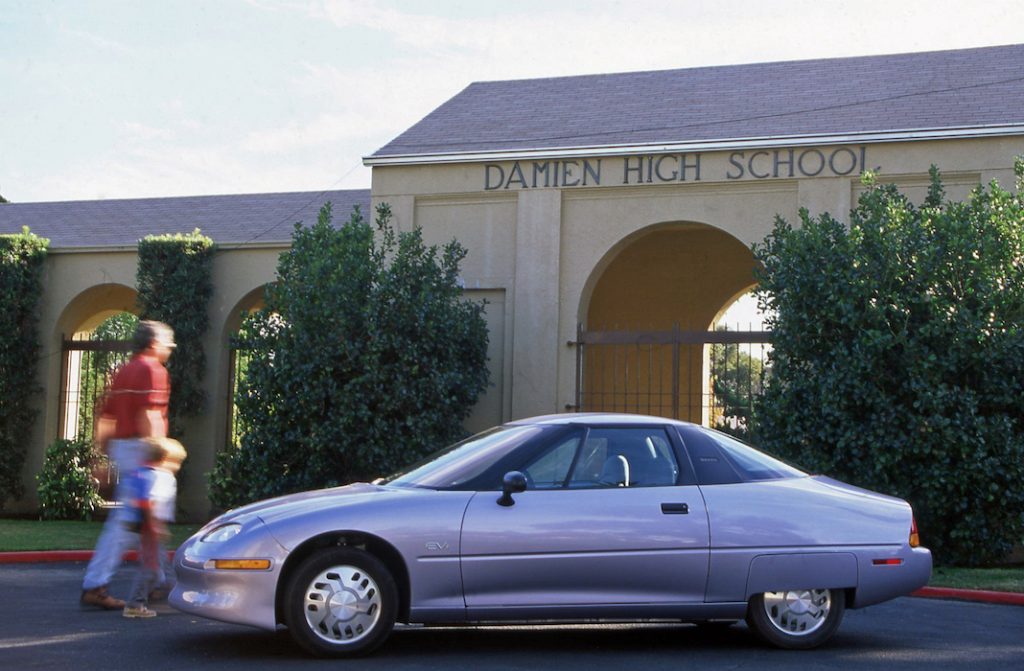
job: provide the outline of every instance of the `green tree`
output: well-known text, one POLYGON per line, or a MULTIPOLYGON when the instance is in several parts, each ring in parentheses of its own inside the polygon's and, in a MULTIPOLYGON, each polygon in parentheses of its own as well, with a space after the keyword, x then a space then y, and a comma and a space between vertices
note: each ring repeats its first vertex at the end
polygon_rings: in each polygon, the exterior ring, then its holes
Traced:
POLYGON ((847 228, 827 214, 814 218, 801 211, 801 228, 795 229, 782 219, 754 253, 762 265, 758 299, 776 315, 768 320, 773 335, 772 369, 758 413, 762 445, 807 466, 870 488, 899 495, 913 503, 922 534, 941 563, 979 564, 1004 557, 1024 536, 1024 199, 1024 160, 1016 160, 1017 196, 996 185, 976 188, 965 202, 946 202, 939 174, 934 167, 928 197, 919 209, 892 185, 878 186, 870 174, 847 228))
POLYGON ((22 233, 0 235, 0 508, 10 499, 19 498, 23 492, 21 477, 28 437, 37 413, 32 404, 34 394, 38 391, 35 378, 37 361, 39 356, 38 311, 42 290, 42 277, 49 241, 32 234, 26 226, 22 233))
POLYGON ((459 265, 466 252, 455 240, 441 248, 426 245, 419 230, 397 233, 386 205, 378 208, 375 226, 364 220, 357 208, 345 226, 333 227, 329 202, 313 227, 295 226, 291 248, 280 256, 276 282, 267 289, 265 308, 246 318, 236 344, 250 354, 236 399, 244 434, 239 448, 221 451, 211 478, 211 496, 216 505, 225 507, 278 494, 372 478, 389 473, 464 435, 462 422, 489 380, 486 364, 487 332, 482 305, 463 300, 458 280, 459 265))

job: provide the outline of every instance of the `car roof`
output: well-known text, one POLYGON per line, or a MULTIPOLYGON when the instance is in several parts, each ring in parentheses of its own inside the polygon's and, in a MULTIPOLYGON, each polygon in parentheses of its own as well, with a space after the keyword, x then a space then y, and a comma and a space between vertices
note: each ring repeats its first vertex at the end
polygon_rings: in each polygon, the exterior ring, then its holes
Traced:
POLYGON ((684 426, 690 426, 690 423, 668 418, 624 413, 595 413, 570 413, 546 415, 519 419, 506 423, 510 425, 560 425, 583 424, 596 425, 600 424, 611 425, 663 425, 668 424, 684 426))

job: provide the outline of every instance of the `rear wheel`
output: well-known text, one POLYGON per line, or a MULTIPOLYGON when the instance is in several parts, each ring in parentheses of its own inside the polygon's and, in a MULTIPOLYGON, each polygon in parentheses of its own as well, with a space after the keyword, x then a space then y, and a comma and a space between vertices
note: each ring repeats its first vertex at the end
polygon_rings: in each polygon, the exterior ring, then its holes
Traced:
POLYGON ((805 589, 777 592, 770 592, 754 595, 749 601, 746 622, 759 637, 777 647, 791 649, 807 649, 820 646, 835 634, 841 622, 845 608, 845 594, 843 590, 827 589, 805 589))
POLYGON ((362 550, 347 548, 335 548, 318 552, 304 561, 291 577, 287 588, 285 610, 288 629, 293 640, 306 650, 320 656, 347 657, 367 654, 384 642, 393 628, 397 609, 397 588, 389 571, 376 557, 362 550))

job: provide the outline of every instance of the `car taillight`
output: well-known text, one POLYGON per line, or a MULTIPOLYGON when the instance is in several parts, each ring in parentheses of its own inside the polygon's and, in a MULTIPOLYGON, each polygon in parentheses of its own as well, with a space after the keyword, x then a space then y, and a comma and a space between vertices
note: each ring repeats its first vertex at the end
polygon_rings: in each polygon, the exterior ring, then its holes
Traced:
POLYGON ((912 523, 909 538, 909 543, 910 547, 916 547, 920 546, 920 542, 917 525, 916 524, 916 520, 912 515, 912 523))

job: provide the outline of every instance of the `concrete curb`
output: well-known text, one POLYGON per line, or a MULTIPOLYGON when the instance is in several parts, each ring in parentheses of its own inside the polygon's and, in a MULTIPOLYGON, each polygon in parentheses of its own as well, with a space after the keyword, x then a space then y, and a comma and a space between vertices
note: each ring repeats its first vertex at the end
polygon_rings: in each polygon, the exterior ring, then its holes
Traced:
MULTIPOLYGON (((1024 593, 1019 593, 934 587, 924 587, 912 593, 913 597, 951 599, 998 604, 1024 606, 1024 593)), ((44 551, 0 552, 0 564, 42 563, 65 562, 87 562, 93 557, 93 550, 67 550, 65 551, 44 551)), ((137 551, 130 551, 124 554, 124 561, 137 561, 138 555, 137 551)), ((173 551, 169 551, 168 556, 173 557, 173 551)))
POLYGON ((952 599, 1008 605, 1024 606, 1024 593, 1003 592, 984 590, 976 590, 936 587, 924 587, 912 593, 911 596, 927 598, 952 599))

